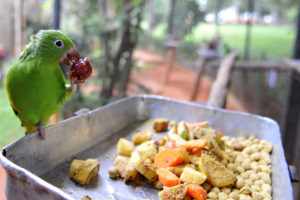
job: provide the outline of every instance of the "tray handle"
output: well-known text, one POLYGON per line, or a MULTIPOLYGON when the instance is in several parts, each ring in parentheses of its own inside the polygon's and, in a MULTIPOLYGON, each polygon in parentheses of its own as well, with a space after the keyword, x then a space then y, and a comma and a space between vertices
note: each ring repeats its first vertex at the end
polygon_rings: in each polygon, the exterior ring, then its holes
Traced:
POLYGON ((290 177, 292 182, 299 182, 299 176, 298 175, 296 166, 292 165, 290 165, 288 166, 289 170, 290 177))

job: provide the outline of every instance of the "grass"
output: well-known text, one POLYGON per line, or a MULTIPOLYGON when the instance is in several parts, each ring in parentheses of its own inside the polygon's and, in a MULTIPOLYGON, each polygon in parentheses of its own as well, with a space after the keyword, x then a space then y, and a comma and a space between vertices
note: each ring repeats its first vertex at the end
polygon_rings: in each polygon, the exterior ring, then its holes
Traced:
MULTIPOLYGON (((271 59, 275 59, 283 57, 291 57, 293 48, 293 44, 295 35, 295 30, 293 27, 281 25, 253 25, 252 30, 252 35, 250 49, 251 50, 250 57, 252 59, 260 59, 264 58, 271 59)), ((246 26, 241 24, 236 25, 230 24, 220 25, 220 33, 225 42, 230 48, 238 50, 242 55, 245 41, 246 26)), ((191 33, 185 36, 183 43, 186 44, 199 44, 199 46, 204 39, 208 40, 215 36, 215 25, 213 24, 201 23, 195 27, 191 33)), ((153 32, 152 36, 154 39, 164 41, 166 37, 165 34, 166 26, 163 24, 158 26, 153 32)))
POLYGON ((0 88, 0 148, 1 148, 11 143, 17 139, 23 136, 25 131, 24 130, 21 126, 21 124, 19 120, 15 115, 11 107, 6 94, 4 87, 0 88))

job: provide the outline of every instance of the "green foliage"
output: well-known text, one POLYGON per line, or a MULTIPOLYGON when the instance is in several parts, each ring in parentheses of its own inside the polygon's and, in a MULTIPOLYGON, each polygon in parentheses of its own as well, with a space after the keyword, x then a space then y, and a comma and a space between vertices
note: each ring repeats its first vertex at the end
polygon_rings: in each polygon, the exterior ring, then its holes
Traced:
POLYGON ((0 122, 1 120, 0 127, 0 135, 1 133, 0 140, 0 148, 1 148, 9 144, 19 138, 25 135, 25 131, 21 126, 21 124, 19 120, 15 115, 11 107, 7 97, 6 94, 4 87, 0 88, 0 122))

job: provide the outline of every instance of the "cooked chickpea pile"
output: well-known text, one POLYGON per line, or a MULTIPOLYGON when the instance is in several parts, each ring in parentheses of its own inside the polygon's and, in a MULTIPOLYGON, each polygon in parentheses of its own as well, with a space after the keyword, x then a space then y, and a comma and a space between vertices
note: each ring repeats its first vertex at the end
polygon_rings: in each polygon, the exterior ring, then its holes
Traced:
POLYGON ((247 139, 243 137, 237 138, 232 138, 225 136, 222 139, 224 140, 228 148, 227 147, 225 151, 229 157, 228 161, 224 159, 221 163, 224 165, 237 176, 237 180, 234 187, 222 187, 224 188, 213 187, 208 191, 207 196, 207 200, 252 200, 267 200, 272 199, 271 192, 271 161, 270 154, 272 150, 272 146, 270 143, 263 140, 260 140, 252 136, 247 139))
POLYGON ((252 136, 247 139, 243 137, 237 138, 232 138, 225 136, 220 132, 209 125, 208 121, 197 123, 191 123, 183 121, 179 122, 170 122, 170 129, 168 120, 160 119, 156 119, 153 126, 153 130, 157 133, 168 131, 166 135, 152 141, 153 134, 151 130, 146 130, 140 131, 132 137, 133 142, 122 138, 118 141, 117 148, 118 154, 114 160, 114 166, 110 167, 109 174, 111 178, 123 178, 124 182, 134 181, 138 183, 143 178, 156 189, 161 190, 158 194, 160 200, 255 200, 268 200, 272 199, 271 180, 271 159, 270 154, 272 150, 272 144, 266 141, 258 139, 252 136))

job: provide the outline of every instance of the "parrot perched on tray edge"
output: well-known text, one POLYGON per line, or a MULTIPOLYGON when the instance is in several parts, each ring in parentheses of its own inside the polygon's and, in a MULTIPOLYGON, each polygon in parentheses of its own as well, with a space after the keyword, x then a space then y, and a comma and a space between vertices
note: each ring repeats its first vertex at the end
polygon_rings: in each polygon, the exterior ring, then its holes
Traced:
POLYGON ((78 60, 80 56, 77 50, 75 49, 74 44, 70 38, 60 31, 56 30, 41 30, 36 35, 32 36, 31 41, 26 47, 19 58, 10 68, 6 76, 6 89, 10 103, 15 113, 19 118, 26 130, 26 134, 32 133, 38 130, 40 135, 44 140, 45 136, 44 127, 48 121, 51 115, 58 111, 64 104, 66 99, 70 98, 75 87, 74 85, 69 83, 64 76, 63 73, 58 64, 61 62, 68 65, 72 64, 72 60, 78 60))

